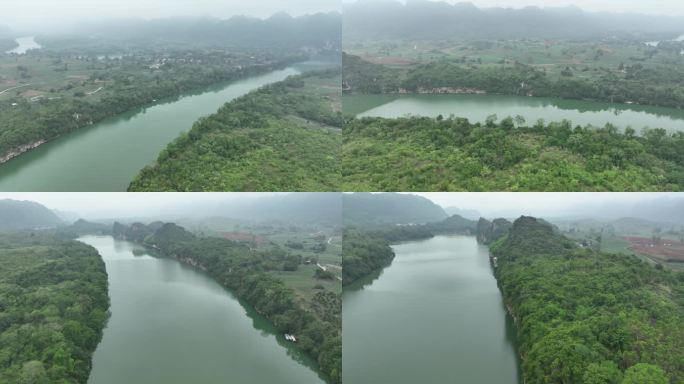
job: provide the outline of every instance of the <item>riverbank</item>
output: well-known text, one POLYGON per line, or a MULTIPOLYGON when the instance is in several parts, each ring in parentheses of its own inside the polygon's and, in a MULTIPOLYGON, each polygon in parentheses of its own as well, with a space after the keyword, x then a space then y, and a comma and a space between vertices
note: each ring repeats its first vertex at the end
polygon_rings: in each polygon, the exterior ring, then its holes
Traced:
MULTIPOLYGON (((97 124, 64 134, 16 157, 0 166, 0 190, 11 191, 125 191, 140 170, 155 161, 168 145, 189 129, 200 118, 214 113, 225 103, 261 87, 300 73, 298 66, 282 69, 236 81, 225 82, 205 88, 203 92, 188 93, 179 98, 161 99, 150 105, 108 118, 97 124)), ((104 94, 105 89, 97 94, 104 94)))
POLYGON ((114 227, 114 238, 122 238, 150 247, 162 256, 172 258, 192 266, 205 273, 223 287, 231 291, 237 298, 245 301, 264 317, 282 334, 296 335, 297 341, 294 346, 316 361, 323 377, 330 383, 339 384, 341 380, 341 325, 332 313, 328 316, 319 316, 302 307, 291 289, 286 287, 281 280, 266 272, 270 270, 267 265, 284 262, 282 258, 288 256, 276 251, 268 251, 254 252, 246 245, 219 238, 200 238, 173 224, 164 224, 154 223, 147 226, 138 223, 130 227, 122 226, 117 223, 114 227))
MULTIPOLYGON (((475 62, 467 64, 455 57, 434 61, 421 61, 409 66, 391 66, 369 62, 359 56, 343 53, 345 72, 343 79, 346 93, 376 94, 403 93, 454 93, 475 91, 495 95, 554 97, 570 100, 587 100, 632 105, 648 105, 680 109, 684 108, 684 98, 676 92, 681 86, 681 75, 684 71, 684 67, 679 62, 670 70, 666 70, 657 62, 647 67, 644 63, 630 65, 610 63, 611 67, 603 67, 598 60, 590 60, 582 70, 575 66, 562 68, 554 67, 554 72, 545 67, 526 64, 520 61, 512 62, 502 56, 499 61, 487 63, 475 62)), ((646 55, 644 61, 650 61, 654 57, 646 55)), ((663 55, 668 53, 658 52, 663 55)))
POLYGON ((684 312, 684 303, 681 299, 684 285, 676 272, 656 268, 631 255, 605 253, 577 246, 575 242, 555 231, 551 225, 540 219, 523 216, 514 222, 506 239, 492 245, 491 252, 497 259, 496 275, 501 293, 511 314, 516 316, 523 375, 528 382, 587 382, 596 371, 606 372, 611 380, 618 382, 638 365, 651 365, 653 370, 662 372, 673 382, 680 382, 684 374, 678 362, 683 353, 681 339, 683 328, 681 317, 684 312))
POLYGON ((111 302, 111 316, 103 337, 93 357, 93 369, 88 380, 88 384, 101 384, 159 382, 170 384, 223 382, 227 380, 248 384, 275 382, 291 384, 325 382, 319 376, 314 363, 283 340, 279 332, 263 317, 200 269, 190 266, 170 257, 162 257, 135 243, 113 239, 109 236, 86 236, 78 239, 97 248, 104 259, 109 277, 111 302))
POLYGON ((47 142, 46 140, 40 140, 33 143, 30 143, 19 147, 15 150, 5 154, 5 156, 0 157, 0 165, 26 152, 36 148, 43 144, 47 142))
MULTIPOLYGON (((229 81, 233 82, 285 68, 294 63, 302 61, 300 57, 281 61, 269 66, 257 66, 250 68, 241 68, 235 72, 229 72, 218 78, 197 79, 200 81, 186 89, 173 86, 146 90, 144 97, 133 97, 129 96, 122 98, 116 95, 108 95, 93 103, 80 103, 65 110, 59 108, 56 114, 49 119, 64 125, 55 131, 50 131, 48 136, 43 137, 36 141, 42 141, 41 145, 45 143, 56 139, 67 133, 75 131, 127 112, 141 108, 165 99, 187 95, 192 95, 203 88, 229 81)), ((17 119, 21 120, 20 115, 39 106, 20 105, 8 105, 4 114, 11 120, 17 119)), ((17 152, 19 148, 28 144, 23 143, 15 147, 6 149, 0 160, 4 159, 11 152, 17 152)), ((60 100, 48 102, 52 105, 64 102, 60 100)), ((6 159, 1 164, 10 160, 6 159)), ((4 116, 0 113, 0 119, 4 116)))
POLYGON ((339 68, 304 73, 264 87, 225 104, 217 112, 198 121, 186 135, 182 135, 168 145, 159 155, 155 162, 141 170, 130 184, 128 191, 261 191, 265 192, 284 191, 292 192, 339 191, 341 182, 340 151, 343 121, 341 110, 339 68))

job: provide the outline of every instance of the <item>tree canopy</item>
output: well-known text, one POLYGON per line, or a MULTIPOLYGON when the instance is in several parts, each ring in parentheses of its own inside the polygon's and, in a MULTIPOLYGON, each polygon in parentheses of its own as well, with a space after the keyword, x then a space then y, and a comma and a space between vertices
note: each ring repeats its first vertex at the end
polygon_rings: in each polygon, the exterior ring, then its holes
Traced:
POLYGON ((526 383, 678 383, 684 381, 684 324, 681 320, 684 315, 684 274, 656 268, 630 255, 604 253, 580 247, 562 235, 548 223, 531 217, 522 217, 514 222, 507 235, 494 243, 490 248, 497 261, 495 271, 506 305, 514 319, 518 330, 519 351, 522 357, 523 376, 526 383))

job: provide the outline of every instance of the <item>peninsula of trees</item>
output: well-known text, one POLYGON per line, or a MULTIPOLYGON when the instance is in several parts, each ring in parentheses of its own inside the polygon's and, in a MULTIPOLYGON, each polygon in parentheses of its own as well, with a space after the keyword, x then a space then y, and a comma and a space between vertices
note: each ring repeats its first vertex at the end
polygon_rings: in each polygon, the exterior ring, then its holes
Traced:
POLYGON ((342 118, 339 90, 339 70, 327 70, 288 78, 284 81, 264 87, 224 105, 216 114, 199 120, 190 131, 169 144, 154 164, 142 170, 129 187, 130 191, 338 191, 341 181, 340 155, 342 118))
POLYGON ((635 383, 674 384, 684 381, 684 324, 681 320, 684 316, 684 274, 653 266, 632 256, 600 252, 579 246, 561 234, 548 223, 531 217, 522 217, 514 222, 507 234, 491 245, 491 255, 496 258, 495 273, 506 304, 517 325, 523 377, 526 383, 612 383, 631 384, 635 383))
POLYGON ((332 383, 340 383, 342 374, 341 355, 341 300, 339 295, 332 292, 320 292, 314 295, 312 303, 309 307, 304 307, 295 297, 294 292, 279 279, 268 272, 287 270, 295 267, 303 261, 284 250, 276 248, 262 251, 252 251, 248 245, 216 237, 199 237, 174 224, 158 222, 148 224, 136 223, 129 226, 118 223, 114 223, 113 232, 114 237, 139 243, 158 251, 162 256, 174 258, 183 263, 191 265, 204 271, 215 280, 254 307, 256 311, 272 322, 280 332, 298 335, 296 346, 316 360, 320 369, 332 383))

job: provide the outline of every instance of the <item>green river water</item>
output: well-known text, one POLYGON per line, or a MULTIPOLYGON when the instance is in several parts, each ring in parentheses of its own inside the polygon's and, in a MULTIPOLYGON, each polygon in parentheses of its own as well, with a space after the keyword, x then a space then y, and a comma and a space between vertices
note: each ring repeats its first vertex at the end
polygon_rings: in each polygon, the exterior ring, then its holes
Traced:
POLYGON ((164 99, 154 104, 112 117, 90 127, 86 127, 62 136, 0 165, 0 191, 125 191, 139 170, 155 161, 161 151, 182 132, 189 130, 200 117, 212 114, 225 103, 267 84, 279 81, 307 70, 329 67, 332 63, 312 61, 241 80, 212 86, 199 93, 184 95, 178 98, 164 99))
POLYGON ((111 316, 93 358, 93 367, 88 383, 93 384, 186 384, 190 383, 217 384, 233 383, 246 384, 278 383, 285 384, 325 384, 312 367, 312 362, 286 342, 281 335, 276 335, 272 326, 248 306, 243 306, 235 297, 206 275, 175 260, 150 256, 144 248, 135 244, 107 237, 88 236, 78 239, 96 248, 104 259, 108 273, 111 316))
POLYGON ((445 117, 452 115, 468 118, 472 122, 484 122, 488 116, 496 114, 499 120, 509 116, 514 117, 518 115, 524 116, 527 125, 532 125, 539 119, 544 119, 547 123, 553 121, 569 120, 575 125, 603 127, 607 122, 623 129, 630 126, 640 133, 644 127, 667 129, 669 131, 684 131, 684 110, 670 108, 647 106, 547 98, 489 95, 423 94, 421 95, 349 95, 343 97, 345 113, 362 117, 369 116, 391 118, 412 115, 435 117, 441 114, 445 117))
POLYGON ((515 347, 515 329, 512 319, 507 314, 489 262, 487 247, 478 244, 474 236, 438 236, 428 240, 404 243, 393 246, 396 256, 390 267, 345 290, 343 298, 343 383, 348 384, 482 383, 503 384, 520 384, 519 364, 515 347))

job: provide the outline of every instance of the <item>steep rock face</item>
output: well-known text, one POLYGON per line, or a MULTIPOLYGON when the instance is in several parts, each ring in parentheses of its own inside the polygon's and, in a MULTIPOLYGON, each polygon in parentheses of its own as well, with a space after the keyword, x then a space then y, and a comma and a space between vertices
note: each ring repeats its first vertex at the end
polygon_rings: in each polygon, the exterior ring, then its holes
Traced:
POLYGON ((491 222, 481 217, 477 224, 476 233, 478 242, 486 245, 490 244, 507 235, 513 224, 507 220, 499 218, 491 222))

